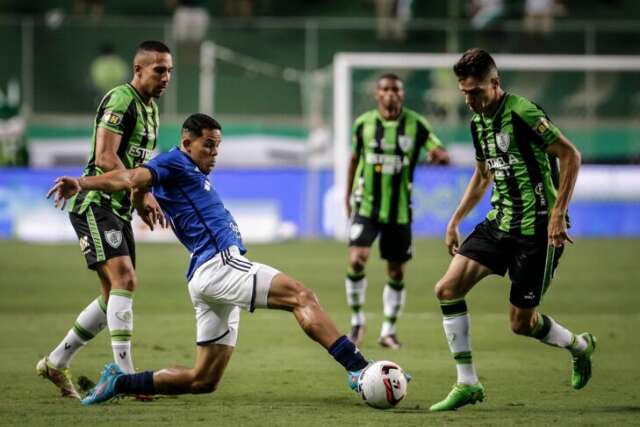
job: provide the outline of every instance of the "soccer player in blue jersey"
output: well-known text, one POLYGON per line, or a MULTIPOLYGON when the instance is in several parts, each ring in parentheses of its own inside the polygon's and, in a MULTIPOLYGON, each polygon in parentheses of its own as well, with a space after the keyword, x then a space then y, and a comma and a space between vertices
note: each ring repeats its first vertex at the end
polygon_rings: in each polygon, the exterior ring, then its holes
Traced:
POLYGON ((165 395, 213 392, 221 379, 237 340, 240 307, 252 312, 257 308, 270 308, 291 311, 305 333, 325 348, 348 372, 349 386, 355 390, 359 374, 368 363, 357 348, 345 335, 341 335, 333 322, 323 310, 313 292, 294 279, 269 266, 249 261, 244 255, 246 251, 237 225, 232 216, 225 208, 208 176, 214 167, 221 140, 221 127, 215 119, 203 114, 193 114, 184 122, 179 147, 156 157, 143 166, 133 169, 118 169, 99 176, 59 177, 47 196, 54 195, 54 205, 64 207, 66 201, 82 190, 97 190, 109 193, 126 190, 151 188, 178 238, 192 255, 187 274, 189 292, 196 312, 197 330, 197 356, 193 368, 176 367, 127 375, 114 363, 107 364, 97 384, 81 402, 86 405, 104 402, 120 394, 165 395))

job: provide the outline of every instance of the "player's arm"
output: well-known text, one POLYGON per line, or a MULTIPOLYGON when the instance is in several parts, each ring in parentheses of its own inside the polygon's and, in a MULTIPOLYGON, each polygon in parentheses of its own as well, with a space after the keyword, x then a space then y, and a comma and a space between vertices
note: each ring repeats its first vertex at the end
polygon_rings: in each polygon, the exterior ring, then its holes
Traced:
POLYGON ((427 158, 429 163, 437 165, 449 165, 450 161, 449 153, 444 146, 439 146, 441 147, 436 147, 432 149, 427 152, 427 158))
POLYGON ((565 241, 573 242, 567 233, 566 215, 568 207, 576 182, 581 162, 581 157, 580 153, 577 149, 564 135, 560 134, 556 141, 546 147, 546 152, 551 155, 558 158, 560 163, 560 168, 559 185, 556 202, 549 218, 548 231, 549 244, 556 246, 562 246, 565 241))
POLYGON ((121 142, 121 135, 103 127, 98 126, 96 133, 95 164, 102 172, 108 172, 117 169, 125 169, 125 167, 117 153, 121 142))
MULTIPOLYGON (((99 125, 96 135, 96 166, 104 172, 107 172, 119 169, 122 170, 126 169, 117 153, 121 142, 121 135, 99 125)), ((131 195, 132 203, 138 214, 152 231, 156 223, 159 223, 161 227, 166 228, 167 226, 164 215, 158 203, 153 195, 148 188, 143 189, 133 188, 131 195)))
POLYGON ((363 150, 363 127, 364 125, 359 117, 354 124, 352 131, 351 156, 348 167, 347 176, 347 183, 345 202, 347 217, 350 218, 352 213, 352 207, 351 200, 354 180, 358 165, 360 160, 360 156, 363 150))
POLYGON ((485 161, 476 161, 476 167, 459 204, 452 216, 447 226, 445 240, 449 252, 452 256, 456 254, 458 249, 460 240, 459 229, 459 224, 466 216, 481 200, 492 181, 493 177, 485 161))
POLYGON ((439 165, 449 165, 450 160, 448 152, 441 141, 434 132, 430 124, 426 119, 422 118, 420 122, 425 128, 428 135, 424 143, 424 147, 427 153, 427 161, 432 164, 439 165))
POLYGON ((136 211, 144 223, 153 231, 156 223, 158 223, 163 228, 167 228, 169 225, 159 204, 152 193, 148 188, 142 189, 133 188, 131 192, 131 197, 132 203, 136 211))
POLYGON ((153 176, 149 169, 142 167, 133 169, 116 169, 102 175, 94 176, 85 176, 77 178, 66 176, 56 178, 54 186, 47 192, 47 198, 54 194, 54 206, 64 209, 67 200, 82 190, 96 190, 108 193, 135 189, 148 191, 153 181, 153 176))
POLYGON ((347 213, 347 217, 351 217, 352 210, 351 199, 353 186, 355 175, 356 170, 359 162, 359 156, 358 152, 353 152, 349 162, 347 177, 347 182, 346 197, 345 201, 347 213))

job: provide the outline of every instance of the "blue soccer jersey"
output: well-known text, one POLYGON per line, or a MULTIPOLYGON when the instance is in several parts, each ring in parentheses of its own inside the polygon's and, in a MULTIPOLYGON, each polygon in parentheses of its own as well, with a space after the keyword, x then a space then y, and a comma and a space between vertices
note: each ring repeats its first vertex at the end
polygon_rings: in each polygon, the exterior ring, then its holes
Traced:
POLYGON ((187 154, 177 149, 158 155, 143 166, 149 169, 153 176, 153 193, 165 213, 169 217, 171 225, 177 237, 192 255, 187 275, 189 281, 197 268, 220 252, 231 246, 237 246, 242 254, 246 253, 237 224, 230 213, 225 208, 221 199, 210 182, 208 176, 203 173, 187 154))

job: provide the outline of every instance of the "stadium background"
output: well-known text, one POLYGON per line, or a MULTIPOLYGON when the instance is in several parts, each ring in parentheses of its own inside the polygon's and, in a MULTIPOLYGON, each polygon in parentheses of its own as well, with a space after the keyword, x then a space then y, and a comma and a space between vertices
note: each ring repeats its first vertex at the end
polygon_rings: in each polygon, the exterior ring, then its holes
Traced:
MULTIPOLYGON (((0 365, 0 386, 6 393, 0 405, 0 424, 60 425, 78 421, 75 404, 59 405, 50 387, 34 377, 32 366, 67 328, 79 309, 96 291, 94 275, 86 271, 65 214, 53 209, 43 197, 56 175, 80 173, 89 149, 92 117, 101 94, 91 73, 92 63, 107 46, 126 64, 125 82, 130 78, 129 63, 137 43, 145 39, 164 39, 174 52, 175 72, 168 91, 159 103, 161 116, 160 151, 175 145, 183 117, 204 107, 222 121, 225 140, 213 180, 248 239, 252 258, 276 265, 311 286, 342 328, 349 324, 342 286, 345 264, 345 244, 329 240, 334 233, 328 213, 336 209, 328 195, 333 184, 332 67, 336 52, 381 52, 456 53, 477 45, 496 53, 603 55, 640 55, 640 4, 631 0, 565 0, 557 2, 551 30, 527 29, 524 1, 504 0, 502 12, 473 8, 499 1, 413 0, 400 16, 401 32, 383 34, 373 1, 270 0, 199 1, 209 14, 209 26, 199 41, 179 41, 174 26, 175 7, 168 1, 0 0, 0 324, 5 343, 0 365), (215 44, 214 83, 208 87, 201 77, 212 67, 202 59, 203 41, 215 44)), ((573 327, 592 329, 603 341, 595 384, 578 398, 566 390, 565 355, 513 337, 506 326, 504 281, 493 279, 469 298, 474 318, 474 345, 485 384, 495 383, 490 402, 457 415, 434 418, 436 424, 510 425, 527 418, 532 424, 632 424, 638 412, 637 381, 638 270, 636 258, 640 248, 640 72, 503 72, 505 88, 537 100, 582 152, 584 164, 571 208, 573 236, 579 238, 564 259, 559 280, 545 306, 573 327), (540 371, 521 372, 523 359, 540 371)), ((416 260, 410 264, 406 280, 412 289, 400 330, 408 348, 397 354, 381 353, 373 335, 363 348, 371 358, 394 358, 415 375, 408 402, 392 415, 369 411, 347 392, 332 363, 301 335, 287 314, 260 313, 244 317, 242 339, 221 391, 212 397, 159 401, 152 412, 125 404, 84 414, 83 424, 140 423, 204 424, 217 417, 235 417, 241 425, 321 425, 352 422, 354 414, 362 425, 424 425, 425 408, 451 385, 452 364, 440 327, 438 308, 429 289, 444 269, 448 258, 439 239, 470 175, 472 161, 467 112, 448 70, 397 70, 406 81, 406 106, 425 113, 453 155, 452 167, 419 167, 414 193, 416 260), (305 377, 297 381, 282 379, 282 360, 287 360, 286 375, 305 377)), ((142 285, 136 300, 136 365, 156 368, 171 363, 191 364, 193 317, 183 285, 184 250, 175 243, 141 243, 138 274, 142 285)), ((355 71, 352 115, 374 107, 372 86, 380 70, 355 71)), ((104 335, 74 362, 74 372, 93 375, 110 356, 104 335)), ((375 251, 369 272, 372 288, 366 312, 375 329, 381 317, 377 295, 385 276, 375 251)), ((175 242, 171 233, 149 233, 137 223, 137 239, 175 242)), ((465 232, 484 215, 486 199, 463 224, 465 232)))
MULTIPOLYGON (((39 197, 60 166, 75 174, 86 160, 91 132, 91 118, 101 95, 100 78, 117 82, 130 79, 129 62, 138 40, 164 39, 174 51, 175 71, 169 90, 159 102, 161 109, 160 151, 176 144, 181 120, 195 110, 211 112, 223 122, 225 142, 216 179, 219 190, 233 208, 249 241, 262 241, 302 237, 326 237, 336 235, 330 213, 337 209, 330 193, 333 184, 332 61, 337 52, 458 52, 475 45, 488 46, 493 53, 608 55, 637 55, 640 37, 634 18, 640 18, 640 8, 633 1, 566 1, 556 4, 551 30, 527 29, 524 2, 505 1, 503 11, 489 20, 478 21, 469 1, 406 1, 410 9, 389 20, 402 28, 395 33, 383 30, 373 0, 350 2, 347 6, 337 1, 197 1, 208 12, 209 25, 189 40, 173 22, 179 12, 171 3, 147 0, 134 2, 99 1, 103 8, 95 10, 90 1, 3 2, 0 11, 0 38, 4 60, 0 72, 0 160, 7 164, 28 165, 30 169, 3 168, 0 173, 0 237, 50 240, 74 238, 70 226, 39 197), (106 47, 122 62, 125 72, 103 66, 101 74, 91 75, 94 62, 106 47), (202 41, 216 49, 212 65, 203 58, 202 41), (209 87, 202 81, 205 66, 213 77, 209 87)), ((635 165, 640 159, 640 77, 638 72, 502 72, 505 88, 536 100, 579 147, 586 163, 611 166, 584 167, 572 206, 574 234, 588 236, 640 236, 640 189, 628 183, 639 178, 635 165), (610 186, 611 178, 625 184, 610 186)), ((461 193, 472 162, 467 113, 449 70, 414 70, 398 70, 406 82, 407 106, 426 114, 452 152, 455 168, 419 168, 415 193, 415 229, 418 236, 439 237, 461 193)), ((380 70, 354 71, 353 116, 373 107, 373 81, 380 70)), ((470 223, 486 209, 486 199, 470 223)), ((155 238, 172 239, 170 233, 155 238)))

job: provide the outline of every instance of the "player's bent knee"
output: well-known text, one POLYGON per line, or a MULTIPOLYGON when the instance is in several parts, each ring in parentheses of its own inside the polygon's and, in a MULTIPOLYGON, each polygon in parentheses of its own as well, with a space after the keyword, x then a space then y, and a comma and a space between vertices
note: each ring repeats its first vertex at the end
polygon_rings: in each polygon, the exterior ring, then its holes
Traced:
POLYGON ((119 278, 116 283, 112 284, 112 289, 124 289, 130 291, 134 291, 137 285, 137 281, 134 273, 127 273, 119 278))
POLYGON ((350 258, 350 267, 353 271, 357 272, 361 272, 365 268, 367 259, 356 254, 350 258))
POLYGON ((434 288, 434 292, 437 299, 441 301, 446 300, 450 300, 455 299, 460 297, 455 291, 455 287, 453 286, 453 282, 443 277, 440 281, 437 282, 434 288))

